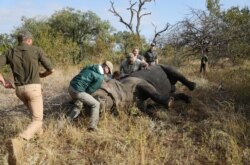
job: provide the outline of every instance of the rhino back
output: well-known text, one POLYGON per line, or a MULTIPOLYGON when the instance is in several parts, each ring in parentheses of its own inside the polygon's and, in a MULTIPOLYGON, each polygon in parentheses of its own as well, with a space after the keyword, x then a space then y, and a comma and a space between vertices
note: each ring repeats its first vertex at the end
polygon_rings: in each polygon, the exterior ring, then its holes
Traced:
POLYGON ((149 83, 155 87, 160 94, 164 95, 170 93, 171 89, 171 84, 167 75, 164 71, 160 66, 156 65, 156 66, 149 67, 151 68, 147 70, 145 69, 135 72, 134 72, 129 76, 131 77, 135 77, 140 78, 147 81, 149 83))

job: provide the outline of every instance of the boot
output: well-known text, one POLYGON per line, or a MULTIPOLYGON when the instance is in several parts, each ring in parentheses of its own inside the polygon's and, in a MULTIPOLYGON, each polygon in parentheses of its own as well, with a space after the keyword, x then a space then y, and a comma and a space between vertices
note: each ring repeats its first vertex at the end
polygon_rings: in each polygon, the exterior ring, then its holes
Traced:
POLYGON ((78 108, 74 108, 74 109, 70 111, 66 114, 66 117, 68 120, 72 120, 78 117, 80 113, 80 110, 78 108))
POLYGON ((16 165, 20 164, 20 161, 23 156, 24 152, 24 147, 27 142, 27 141, 20 137, 19 137, 11 139, 8 143, 8 146, 7 146, 9 154, 8 157, 8 163, 11 165, 16 165))

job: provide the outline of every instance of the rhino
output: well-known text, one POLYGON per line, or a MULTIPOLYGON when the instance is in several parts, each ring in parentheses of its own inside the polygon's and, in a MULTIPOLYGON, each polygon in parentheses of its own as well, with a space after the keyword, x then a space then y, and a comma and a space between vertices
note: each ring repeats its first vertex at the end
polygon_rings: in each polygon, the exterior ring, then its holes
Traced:
POLYGON ((146 112, 147 110, 146 100, 150 99, 154 102, 168 109, 173 100, 176 101, 183 101, 187 104, 191 102, 192 98, 184 93, 177 93, 175 85, 178 81, 184 85, 190 90, 194 90, 196 86, 196 83, 189 80, 175 68, 167 65, 155 65, 157 66, 152 66, 148 69, 144 69, 139 71, 134 72, 128 76, 118 81, 118 80, 113 79, 109 81, 102 84, 101 88, 92 94, 101 104, 101 111, 109 111, 114 114, 118 116, 120 110, 128 109, 132 105, 136 105, 141 112, 146 112))

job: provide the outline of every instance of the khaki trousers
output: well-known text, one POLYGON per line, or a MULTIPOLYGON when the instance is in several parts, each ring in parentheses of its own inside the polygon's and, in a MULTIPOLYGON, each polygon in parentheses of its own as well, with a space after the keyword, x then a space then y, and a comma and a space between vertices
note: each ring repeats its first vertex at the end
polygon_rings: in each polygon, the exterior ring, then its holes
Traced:
POLYGON ((27 140, 33 138, 34 134, 39 133, 42 131, 43 115, 43 101, 41 89, 41 85, 39 84, 27 84, 29 85, 17 86, 16 89, 16 94, 19 99, 27 106, 32 116, 32 121, 28 126, 23 132, 19 134, 19 136, 27 140))

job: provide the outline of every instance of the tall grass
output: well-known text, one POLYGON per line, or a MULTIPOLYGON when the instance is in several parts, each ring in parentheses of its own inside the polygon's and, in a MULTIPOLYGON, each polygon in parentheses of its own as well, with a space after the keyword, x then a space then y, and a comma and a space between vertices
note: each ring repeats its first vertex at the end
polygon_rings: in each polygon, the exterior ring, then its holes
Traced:
MULTIPOLYGON (((238 165, 245 165, 250 164, 250 119, 247 112, 249 109, 249 87, 248 83, 250 79, 250 68, 247 62, 242 66, 232 66, 228 68, 210 68, 210 72, 205 75, 199 75, 198 71, 199 67, 197 61, 178 69, 182 72, 190 79, 197 82, 197 89, 192 92, 188 91, 184 86, 178 83, 178 90, 189 94, 194 98, 190 106, 183 103, 176 102, 173 108, 168 110, 161 108, 155 108, 157 118, 152 118, 144 114, 139 113, 137 108, 133 107, 131 115, 121 111, 119 116, 115 117, 107 112, 101 115, 99 126, 98 132, 87 132, 86 129, 89 119, 84 113, 71 123, 65 120, 64 115, 68 110, 67 104, 70 100, 67 90, 70 79, 79 72, 79 67, 72 67, 65 69, 58 69, 56 73, 42 81, 44 98, 45 113, 44 126, 45 132, 41 137, 33 139, 25 147, 23 152, 25 156, 19 159, 19 163, 28 165, 37 164, 43 165, 96 164, 145 164, 156 165, 160 164, 181 165, 205 164, 238 165)), ((31 121, 26 108, 16 97, 14 91, 1 88, 0 123, 0 164, 7 164, 8 151, 6 147, 7 141, 23 129, 31 121)))

